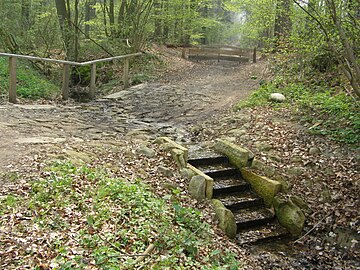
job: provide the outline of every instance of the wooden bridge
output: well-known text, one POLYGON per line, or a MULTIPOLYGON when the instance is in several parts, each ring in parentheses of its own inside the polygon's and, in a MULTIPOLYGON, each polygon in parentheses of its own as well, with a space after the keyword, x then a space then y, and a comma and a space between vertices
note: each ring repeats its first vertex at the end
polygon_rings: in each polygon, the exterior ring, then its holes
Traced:
POLYGON ((253 63, 256 63, 256 57, 257 51, 256 47, 252 49, 245 49, 233 46, 221 45, 214 45, 210 46, 200 46, 187 48, 183 48, 182 55, 183 58, 186 59, 199 61, 200 60, 216 60, 220 63, 220 60, 231 61, 240 62, 238 63, 249 62, 251 58, 253 63))

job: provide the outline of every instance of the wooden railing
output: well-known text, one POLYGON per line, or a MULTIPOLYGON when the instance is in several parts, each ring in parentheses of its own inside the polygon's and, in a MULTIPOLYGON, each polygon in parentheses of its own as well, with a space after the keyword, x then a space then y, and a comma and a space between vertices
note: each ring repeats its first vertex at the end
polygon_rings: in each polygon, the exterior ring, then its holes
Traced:
POLYGON ((182 57, 184 58, 198 60, 217 60, 218 62, 221 60, 243 62, 249 62, 251 58, 254 64, 256 62, 257 52, 256 48, 250 49, 245 49, 233 46, 221 45, 214 45, 212 46, 200 46, 187 48, 183 48, 182 57))
POLYGON ((24 59, 28 60, 48 62, 62 64, 63 66, 62 91, 62 97, 65 101, 69 96, 70 66, 80 66, 91 65, 91 69, 90 90, 89 94, 90 98, 95 98, 96 82, 96 64, 103 62, 109 62, 115 60, 124 59, 124 73, 123 77, 124 83, 124 88, 128 88, 129 84, 129 59, 133 57, 142 55, 144 53, 136 53, 118 56, 107 58, 100 59, 84 62, 77 62, 45 58, 30 56, 14 54, 6 53, 0 53, 0 56, 9 58, 9 102, 16 103, 16 86, 17 82, 16 75, 16 65, 17 59, 24 59))

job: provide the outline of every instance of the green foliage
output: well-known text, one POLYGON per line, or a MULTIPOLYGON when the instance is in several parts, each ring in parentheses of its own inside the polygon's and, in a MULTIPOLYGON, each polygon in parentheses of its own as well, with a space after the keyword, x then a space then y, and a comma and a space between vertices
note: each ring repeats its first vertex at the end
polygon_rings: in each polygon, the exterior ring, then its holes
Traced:
POLYGON ((236 107, 239 109, 243 107, 265 106, 280 107, 289 107, 296 113, 302 115, 302 121, 307 122, 310 127, 311 132, 318 134, 326 135, 335 140, 351 144, 360 142, 360 109, 359 102, 343 92, 338 93, 333 89, 326 88, 321 86, 311 88, 302 84, 291 84, 279 86, 284 83, 283 79, 276 78, 272 83, 262 86, 249 97, 249 99, 240 102, 236 107), (269 94, 276 92, 284 94, 288 100, 284 103, 272 103, 269 99, 269 94), (321 123, 312 128, 311 126, 317 123, 321 123))
MULTIPOLYGON (((19 97, 26 98, 34 99, 43 98, 52 98, 60 92, 59 87, 50 82, 30 65, 24 61, 18 61, 17 68, 17 94, 19 97)), ((0 57, 0 94, 4 96, 8 93, 8 62, 7 58, 0 57)))
MULTIPOLYGON (((187 269, 193 267, 197 269, 238 269, 239 264, 232 253, 225 253, 219 250, 205 253, 209 246, 215 246, 210 236, 210 226, 202 220, 201 213, 195 209, 184 207, 178 201, 166 200, 155 197, 148 186, 144 184, 138 179, 132 182, 122 179, 114 178, 107 172, 102 169, 83 166, 77 166, 67 161, 59 161, 50 164, 38 179, 34 179, 31 183, 30 195, 21 199, 16 195, 11 194, 1 199, 0 214, 20 213, 28 217, 28 228, 37 228, 36 232, 42 234, 48 234, 46 248, 52 254, 51 266, 57 269, 80 269, 90 267, 105 269, 119 269, 119 267, 133 267, 137 257, 131 254, 142 254, 150 244, 155 244, 156 255, 151 254, 153 269, 161 269, 165 267, 173 269, 187 269)), ((174 190, 170 196, 177 196, 178 192, 174 190)), ((19 223, 12 229, 20 230, 19 223)))

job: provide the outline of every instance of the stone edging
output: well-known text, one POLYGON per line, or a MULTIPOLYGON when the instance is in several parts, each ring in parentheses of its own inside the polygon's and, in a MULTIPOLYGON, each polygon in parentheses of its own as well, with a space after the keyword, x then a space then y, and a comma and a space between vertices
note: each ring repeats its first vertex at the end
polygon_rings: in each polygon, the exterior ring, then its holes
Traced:
MULTIPOLYGON (((300 235, 305 223, 305 216, 303 212, 309 209, 305 202, 300 198, 296 196, 292 196, 283 192, 286 190, 285 183, 262 176, 254 173, 251 169, 265 169, 265 174, 270 175, 266 172, 274 170, 269 170, 268 166, 255 158, 252 152, 248 150, 223 139, 218 139, 214 147, 216 151, 220 152, 228 157, 231 163, 239 169, 244 179, 249 182, 252 188, 264 201, 267 207, 273 207, 277 218, 280 224, 288 230, 294 236, 300 235)), ((275 177, 275 173, 271 173, 272 176, 275 177)))

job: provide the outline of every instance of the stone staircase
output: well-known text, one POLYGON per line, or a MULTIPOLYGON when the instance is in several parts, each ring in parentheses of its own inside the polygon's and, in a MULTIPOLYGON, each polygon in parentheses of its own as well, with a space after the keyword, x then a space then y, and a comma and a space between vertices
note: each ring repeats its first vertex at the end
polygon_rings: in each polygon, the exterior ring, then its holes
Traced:
POLYGON ((237 244, 243 244, 256 243, 262 241, 277 239, 288 236, 287 231, 279 225, 274 214, 270 209, 266 208, 263 200, 252 191, 250 185, 243 179, 238 169, 231 165, 227 157, 210 152, 195 156, 190 156, 188 163, 197 168, 209 176, 214 179, 213 198, 221 201, 225 207, 233 212, 237 226, 237 244))

